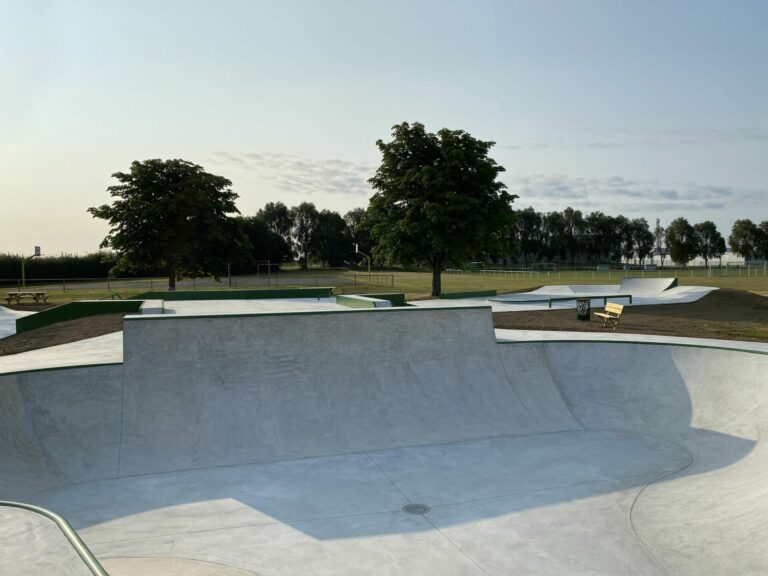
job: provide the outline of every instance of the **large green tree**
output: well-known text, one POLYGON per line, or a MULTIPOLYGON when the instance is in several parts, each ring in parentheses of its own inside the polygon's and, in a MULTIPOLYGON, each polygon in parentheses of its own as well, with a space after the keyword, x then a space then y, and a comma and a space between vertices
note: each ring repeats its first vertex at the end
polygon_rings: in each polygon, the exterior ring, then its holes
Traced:
POLYGON ((351 235, 345 221, 338 213, 328 210, 322 210, 318 215, 312 248, 313 254, 320 259, 322 265, 339 266, 353 259, 354 249, 351 235))
POLYGON ((237 217, 242 230, 250 242, 250 253, 248 258, 244 258, 239 262, 243 270, 252 271, 255 264, 258 271, 258 265, 267 260, 276 266, 292 257, 292 251, 290 245, 281 235, 276 233, 261 216, 251 217, 237 217))
POLYGON ((759 242, 759 233, 758 228, 750 219, 741 219, 734 222, 731 233, 729 237, 729 243, 733 252, 742 256, 747 261, 752 259, 759 242))
POLYGON ((269 202, 264 207, 258 211, 257 216, 264 221, 272 232, 280 236, 290 245, 292 240, 291 236, 292 220, 290 211, 286 205, 281 202, 269 202))
POLYGON ((223 177, 207 173, 201 166, 180 159, 168 160, 152 159, 141 162, 134 160, 128 172, 118 172, 111 175, 121 183, 106 188, 114 199, 112 203, 87 209, 94 217, 106 220, 111 224, 109 233, 101 244, 101 248, 112 248, 119 256, 118 268, 122 270, 135 268, 160 267, 166 270, 168 277, 168 290, 175 290, 177 275, 222 275, 226 270, 227 263, 239 258, 248 245, 248 241, 235 220, 228 215, 238 213, 235 203, 237 196, 231 189, 231 182, 223 177))
POLYGON ((676 264, 685 266, 689 261, 697 255, 698 251, 697 237, 694 229, 685 218, 681 217, 672 221, 666 231, 666 240, 670 257, 676 264))
POLYGON ((646 258, 653 253, 655 238, 649 227, 648 221, 644 218, 636 218, 631 221, 632 233, 632 239, 634 246, 634 251, 642 265, 646 258))
POLYGON ((529 207, 515 212, 514 228, 515 232, 515 242, 523 258, 524 265, 528 267, 530 263, 530 257, 535 256, 542 241, 542 215, 534 210, 532 207, 529 207))
POLYGON ((514 197, 505 190, 506 186, 496 178, 505 170, 487 155, 495 142, 478 140, 464 131, 443 129, 435 133, 427 132, 423 124, 405 122, 393 127, 391 142, 376 141, 383 159, 375 174, 369 181, 376 191, 371 200, 366 214, 378 256, 389 262, 410 263, 427 262, 432 270, 432 296, 439 296, 441 292, 441 271, 447 260, 457 261, 471 257, 488 247, 488 242, 507 222, 514 197))
POLYGON ((758 227, 757 241, 757 253, 759 257, 763 259, 768 260, 768 219, 760 223, 758 227))
POLYGON ((318 223, 319 214, 314 204, 305 202, 297 206, 290 209, 290 214, 292 225, 291 230, 293 241, 301 267, 305 269, 308 268, 309 256, 313 249, 313 244, 315 240, 315 233, 318 223))
POLYGON ((708 266, 710 259, 720 257, 725 251, 725 243, 724 239, 717 229, 715 223, 711 221, 707 221, 693 225, 694 227, 699 255, 705 260, 705 266, 708 266))

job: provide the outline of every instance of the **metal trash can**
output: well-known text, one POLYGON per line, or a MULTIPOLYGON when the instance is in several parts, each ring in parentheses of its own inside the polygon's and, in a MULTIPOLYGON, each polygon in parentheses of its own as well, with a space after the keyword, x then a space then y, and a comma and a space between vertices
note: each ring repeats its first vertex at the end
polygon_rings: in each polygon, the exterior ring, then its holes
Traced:
POLYGON ((591 299, 587 298, 576 299, 576 306, 577 320, 586 321, 590 321, 591 315, 591 299))

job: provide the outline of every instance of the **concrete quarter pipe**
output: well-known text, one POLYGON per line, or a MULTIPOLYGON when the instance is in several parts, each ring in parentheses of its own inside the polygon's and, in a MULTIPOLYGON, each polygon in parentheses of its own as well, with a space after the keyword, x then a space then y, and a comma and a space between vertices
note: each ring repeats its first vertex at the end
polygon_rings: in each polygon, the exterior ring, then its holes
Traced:
MULTIPOLYGON (((496 343, 489 307, 362 310, 289 314, 136 317, 125 319, 123 364, 0 375, 0 498, 29 501, 65 516, 114 576, 142 574, 167 566, 222 566, 222 573, 284 574, 768 574, 768 515, 765 448, 760 440, 768 418, 768 355, 732 350, 656 344, 573 342, 496 343)), ((0 575, 45 573, 52 554, 65 554, 31 518, 0 509, 0 575)), ((58 574, 82 574, 69 557, 58 574)))

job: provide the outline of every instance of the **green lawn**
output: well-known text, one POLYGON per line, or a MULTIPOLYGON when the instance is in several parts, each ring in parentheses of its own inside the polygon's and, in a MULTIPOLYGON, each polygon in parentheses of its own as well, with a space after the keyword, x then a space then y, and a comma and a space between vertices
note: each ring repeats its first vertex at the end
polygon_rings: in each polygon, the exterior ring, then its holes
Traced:
MULTIPOLYGON (((279 287, 319 286, 337 286, 336 293, 404 292, 409 300, 429 298, 431 287, 431 274, 426 272, 374 272, 372 277, 378 280, 370 284, 366 282, 366 274, 359 271, 314 268, 309 270, 283 270, 279 276, 279 287), (395 283, 391 286, 388 281, 391 276, 395 283)), ((579 271, 553 272, 542 271, 537 273, 517 273, 496 275, 474 274, 442 274, 443 292, 452 292, 496 289, 500 293, 522 291, 544 285, 573 284, 618 284, 625 273, 616 271, 608 272, 579 271)), ((152 289, 162 291, 168 282, 163 278, 152 279, 112 281, 108 290, 105 281, 97 285, 72 283, 46 287, 51 302, 60 303, 85 299, 97 299, 117 294, 124 299, 152 289)), ((768 276, 746 276, 710 277, 702 270, 677 272, 679 285, 699 285, 731 288, 749 291, 768 296, 768 276)), ((178 289, 230 289, 225 278, 220 284, 208 279, 181 282, 178 289)), ((256 288, 251 282, 256 277, 234 279, 238 288, 256 288)), ((645 273, 647 277, 674 276, 674 272, 665 271, 660 274, 656 272, 645 273)), ((632 277, 642 277, 642 272, 631 272, 632 277)), ((271 287, 278 287, 273 276, 271 287)))

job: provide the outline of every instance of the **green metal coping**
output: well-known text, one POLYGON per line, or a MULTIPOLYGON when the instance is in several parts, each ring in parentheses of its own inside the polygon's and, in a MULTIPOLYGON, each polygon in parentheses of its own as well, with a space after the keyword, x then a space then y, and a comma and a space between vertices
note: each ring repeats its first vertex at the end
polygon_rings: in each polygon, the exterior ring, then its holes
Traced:
POLYGON ((443 293, 438 297, 441 299, 459 299, 477 297, 497 296, 497 290, 482 290, 480 291, 454 292, 447 293, 443 293))
POLYGON ((145 292, 134 297, 137 299, 160 299, 168 301, 191 300, 220 300, 253 299, 298 298, 328 297, 332 295, 333 287, 308 287, 305 288, 238 290, 206 290, 184 291, 171 291, 167 292, 155 291, 145 292))
POLYGON ((64 518, 53 512, 44 508, 20 502, 0 501, 0 506, 21 509, 41 515, 54 522, 64 535, 86 566, 94 576, 110 576, 71 526, 64 518))
POLYGON ((16 319, 16 333, 21 333, 60 322, 101 314, 127 312, 138 312, 143 302, 142 300, 95 300, 88 301, 71 302, 16 319))
POLYGON ((627 344, 653 346, 669 346, 715 350, 750 353, 761 355, 768 355, 767 351, 729 347, 717 345, 686 343, 646 341, 634 340, 603 340, 581 339, 555 339, 547 340, 544 339, 540 340, 521 340, 515 341, 501 340, 497 340, 497 344, 502 345, 563 343, 574 344, 627 344))
POLYGON ((256 317, 281 316, 301 316, 345 314, 423 312, 430 311, 434 312, 464 310, 491 310, 491 305, 478 305, 474 306, 409 307, 399 307, 355 309, 287 311, 262 312, 227 314, 209 314, 183 315, 179 314, 126 316, 124 321, 142 321, 153 320, 166 321, 200 319, 256 317))

